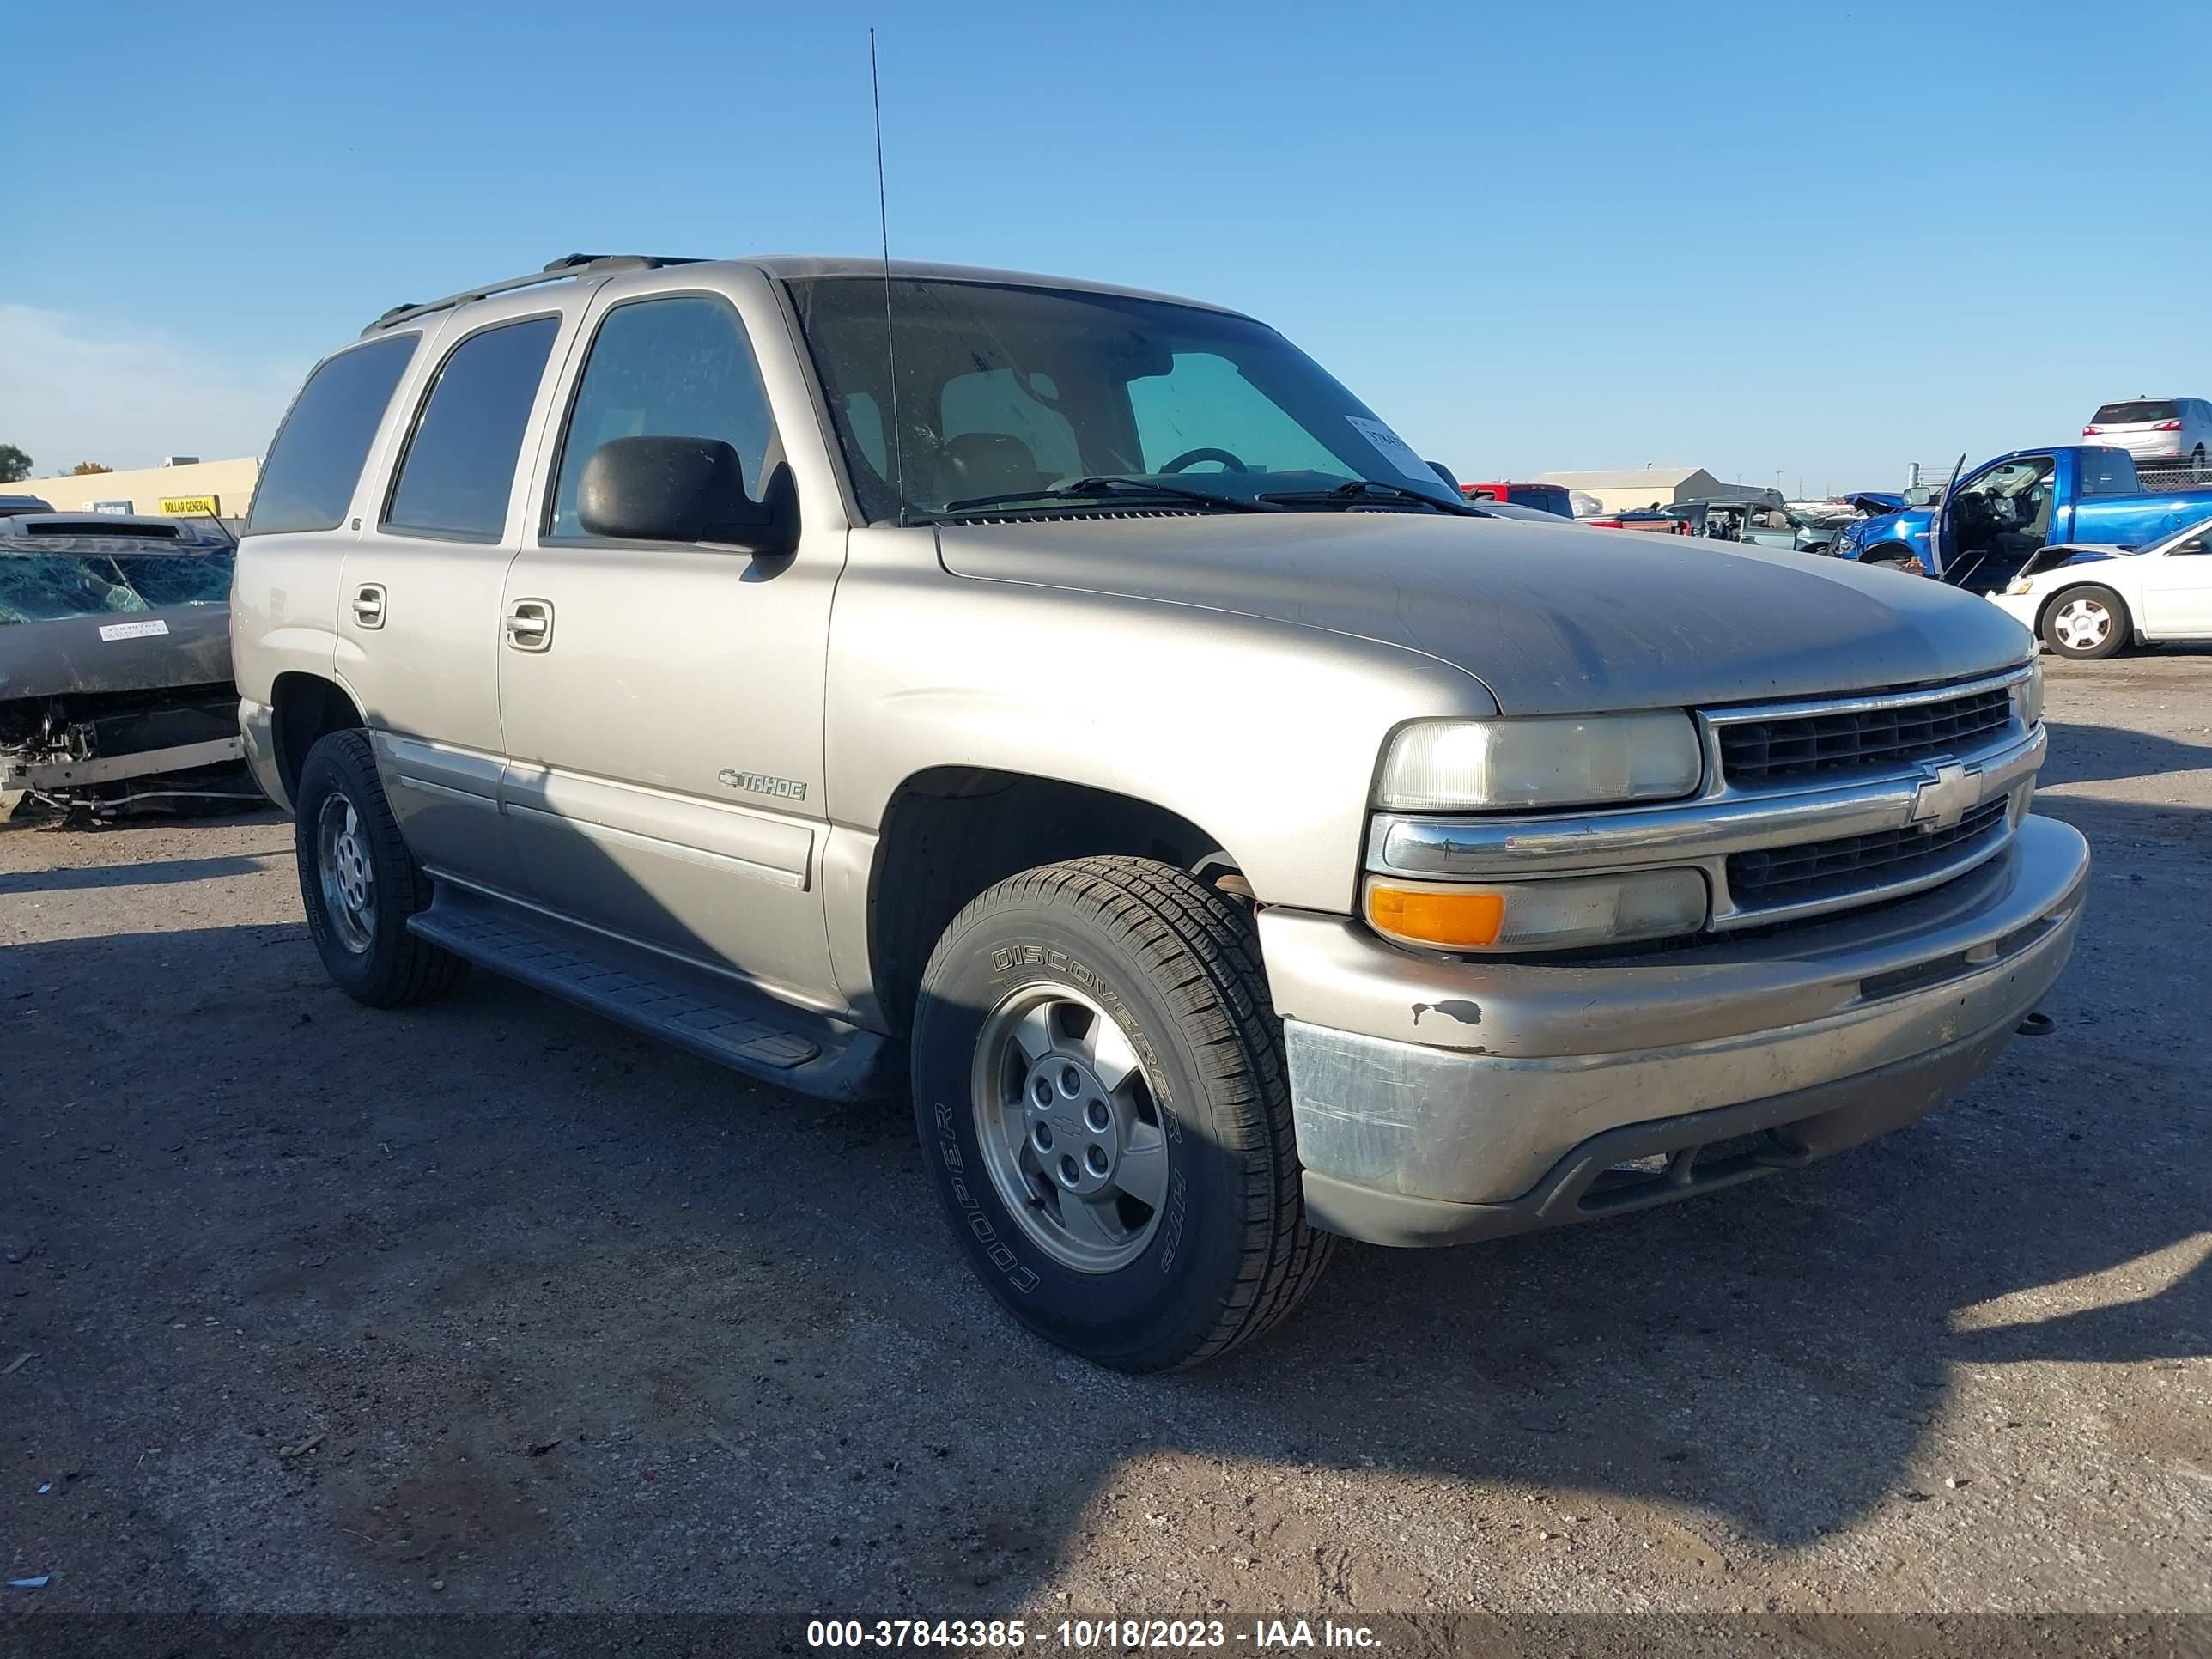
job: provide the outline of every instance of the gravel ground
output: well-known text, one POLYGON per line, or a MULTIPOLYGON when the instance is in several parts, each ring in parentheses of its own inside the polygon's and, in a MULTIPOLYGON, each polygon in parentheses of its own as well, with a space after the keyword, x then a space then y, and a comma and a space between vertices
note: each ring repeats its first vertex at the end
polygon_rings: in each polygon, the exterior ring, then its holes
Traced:
POLYGON ((1202 1372, 1137 1381, 1094 1371, 1021 1334, 964 1279, 927 1192, 902 1108, 833 1109, 746 1082, 488 976, 420 1012, 369 1013, 329 987, 304 933, 283 821, 0 834, 0 1549, 10 1579, 0 1611, 799 1611, 857 1616, 1449 1611, 2212 1611, 2212 1145, 2202 1002, 2212 921, 2212 653, 2170 649, 2110 665, 2051 664, 2054 758, 2041 802, 2089 834, 2100 860, 2082 944, 2048 1007, 2058 1034, 2017 1044, 1966 1097, 1913 1129, 1803 1173, 1612 1223, 1437 1254, 1349 1249, 1303 1317, 1267 1341, 1202 1372))

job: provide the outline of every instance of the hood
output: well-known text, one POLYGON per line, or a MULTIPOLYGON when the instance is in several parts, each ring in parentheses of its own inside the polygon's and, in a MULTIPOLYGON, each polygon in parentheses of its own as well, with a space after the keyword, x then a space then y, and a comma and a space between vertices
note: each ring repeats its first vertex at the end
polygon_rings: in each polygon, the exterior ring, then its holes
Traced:
POLYGON ((1097 519, 939 526, 940 556, 947 570, 967 578, 1036 584, 1198 606, 1392 644, 1451 663, 1482 682, 1509 715, 1720 703, 1875 689, 1990 672, 2025 659, 2031 643, 2015 623, 1994 608, 1929 580, 1755 545, 1480 519, 1357 513, 1097 519))
POLYGON ((2050 546, 2037 551, 2020 565, 2014 579, 2047 574, 2052 571, 2117 558, 2135 556, 2133 550, 2108 544, 2071 544, 2050 546))
POLYGON ((1890 493, 1869 491, 1857 493, 1844 498, 1844 504, 1866 516, 1886 516, 1903 510, 1907 504, 1902 495, 1890 493))
POLYGON ((225 684, 232 680, 227 605, 198 605, 0 624, 0 702, 22 698, 175 689, 225 684))

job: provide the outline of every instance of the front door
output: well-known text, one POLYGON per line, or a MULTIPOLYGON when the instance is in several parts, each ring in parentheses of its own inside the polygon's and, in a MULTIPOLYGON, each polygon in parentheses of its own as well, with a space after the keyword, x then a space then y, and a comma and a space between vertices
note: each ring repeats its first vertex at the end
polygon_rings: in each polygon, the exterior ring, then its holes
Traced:
POLYGON ((513 512, 519 454, 564 323, 558 305, 519 298, 461 339, 438 339, 436 368, 406 394, 414 399, 394 475, 376 501, 376 519, 346 554, 340 598, 338 671, 363 708, 387 798, 415 854, 431 872, 486 887, 512 888, 514 857, 498 807, 502 745, 498 679, 499 607, 520 526, 513 512))
POLYGON ((1981 567, 2016 567, 2050 540, 2055 501, 2055 457, 2047 454, 2009 458, 1993 464, 1946 491, 1937 526, 1938 574, 1951 582, 1966 584, 1981 567))
POLYGON ((506 573, 499 662, 507 752, 506 815, 532 898, 563 917, 755 981, 800 1001, 835 1004, 817 866, 827 823, 823 804, 823 689, 830 599, 842 557, 842 532, 804 535, 792 555, 765 556, 708 544, 618 543, 588 536, 578 518, 578 483, 594 449, 611 440, 642 434, 720 439, 737 450, 748 492, 758 499, 783 457, 747 327, 731 291, 641 292, 634 283, 595 300, 586 323, 590 342, 549 461, 538 525, 506 573))
POLYGON ((2142 573, 2143 626, 2146 633, 2154 639, 2212 638, 2212 527, 2209 527, 2154 559, 2146 559, 2142 573))

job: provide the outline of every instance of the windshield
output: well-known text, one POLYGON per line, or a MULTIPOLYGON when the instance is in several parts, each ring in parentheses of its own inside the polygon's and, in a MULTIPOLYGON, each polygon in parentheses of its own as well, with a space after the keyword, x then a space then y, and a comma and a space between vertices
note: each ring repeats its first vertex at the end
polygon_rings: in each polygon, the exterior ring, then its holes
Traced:
POLYGON ((1363 480, 1403 495, 1416 511, 1424 501, 1460 507, 1457 494, 1363 404, 1274 331, 1243 317, 1172 303, 1087 292, 942 280, 840 276, 792 279, 789 285, 862 511, 872 521, 900 517, 901 484, 908 520, 954 516, 991 501, 990 514, 1126 509, 1145 495, 1127 486, 1069 490, 1078 481, 1139 481, 1180 491, 1179 506, 1202 507, 1191 495, 1245 505, 1281 496, 1316 496, 1363 480), (895 397, 887 361, 886 298, 897 373, 895 397), (997 501, 1060 489, 1051 499, 997 501))
POLYGON ((81 556, 64 554, 0 555, 0 624, 137 612, 171 606, 228 603, 234 559, 227 551, 201 555, 81 556))

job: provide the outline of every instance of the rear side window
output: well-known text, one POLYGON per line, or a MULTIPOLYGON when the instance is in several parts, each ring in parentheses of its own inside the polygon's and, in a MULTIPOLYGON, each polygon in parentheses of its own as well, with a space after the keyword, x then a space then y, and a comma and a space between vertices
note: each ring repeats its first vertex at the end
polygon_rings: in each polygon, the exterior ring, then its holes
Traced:
POLYGON ((503 532, 522 438, 559 325, 556 317, 542 317, 487 329, 465 339, 448 355, 428 394, 400 466, 384 524, 389 529, 455 539, 496 541, 503 532))
POLYGON ((2085 448, 2080 452, 2080 496, 2131 495, 2140 492, 2138 475, 2132 456, 2124 451, 2106 448, 2085 448))
POLYGON ((2100 407, 2093 417, 2093 425, 2118 425, 2161 422, 2179 418, 2179 410, 2176 401, 2137 401, 2110 404, 2100 407))
POLYGON ((343 520, 379 423, 421 337, 409 332, 378 340, 329 358, 311 374, 280 428, 259 478, 245 534, 331 530, 343 520))
POLYGON ((694 294, 630 301, 611 309, 599 328, 571 409, 546 535, 579 536, 575 502, 583 470, 597 447, 615 439, 642 435, 695 437, 726 441, 737 451, 747 490, 757 497, 774 430, 755 356, 733 307, 718 298, 694 294))

